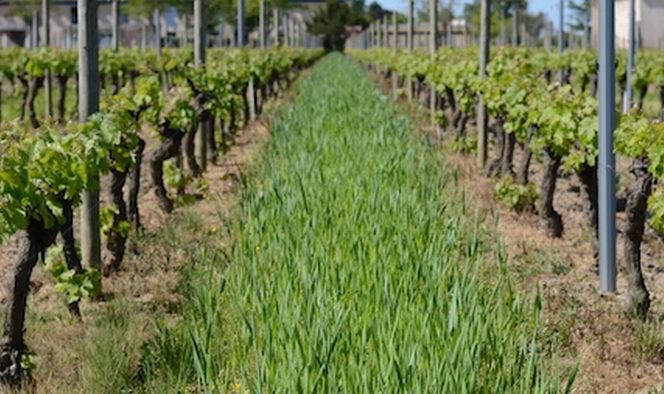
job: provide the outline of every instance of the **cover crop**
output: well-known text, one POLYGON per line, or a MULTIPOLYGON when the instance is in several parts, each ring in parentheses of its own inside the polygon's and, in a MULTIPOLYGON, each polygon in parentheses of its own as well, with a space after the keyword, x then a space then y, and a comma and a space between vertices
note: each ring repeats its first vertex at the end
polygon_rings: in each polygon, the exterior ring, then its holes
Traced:
POLYGON ((455 187, 453 173, 440 171, 446 166, 434 148, 410 134, 408 120, 397 115, 359 66, 338 55, 329 55, 300 86, 299 97, 273 128, 274 138, 258 168, 256 179, 247 186, 235 229, 231 265, 217 284, 196 292, 201 306, 173 332, 183 336, 181 342, 191 341, 197 380, 203 391, 222 392, 236 390, 252 392, 367 393, 557 392, 566 390, 560 376, 539 354, 536 342, 539 306, 511 291, 499 243, 494 245, 455 187))

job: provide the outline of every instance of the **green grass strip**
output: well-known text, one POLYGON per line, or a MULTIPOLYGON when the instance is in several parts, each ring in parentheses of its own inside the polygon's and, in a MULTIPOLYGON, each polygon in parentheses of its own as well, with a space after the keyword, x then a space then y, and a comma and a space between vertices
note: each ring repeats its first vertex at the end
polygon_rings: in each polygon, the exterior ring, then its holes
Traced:
POLYGON ((178 327, 165 333, 165 348, 156 351, 182 358, 184 366, 172 360, 154 364, 151 374, 163 382, 190 378, 202 391, 269 393, 526 393, 567 391, 566 379, 548 359, 538 356, 536 341, 539 310, 537 297, 523 297, 511 290, 500 246, 466 204, 453 175, 435 147, 413 134, 409 123, 373 85, 363 70, 339 54, 329 55, 299 87, 299 96, 274 125, 272 142, 265 151, 256 174, 246 187, 234 231, 234 244, 227 269, 209 268, 189 290, 190 309, 178 327), (178 336, 186 351, 174 352, 178 336))

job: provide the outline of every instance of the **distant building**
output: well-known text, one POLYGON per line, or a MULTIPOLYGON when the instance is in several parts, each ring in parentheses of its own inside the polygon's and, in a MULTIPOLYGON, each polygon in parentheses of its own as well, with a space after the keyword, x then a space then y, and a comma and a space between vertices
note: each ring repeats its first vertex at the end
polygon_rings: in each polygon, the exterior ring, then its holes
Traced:
MULTIPOLYGON (((664 0, 636 0, 637 40, 642 48, 655 48, 664 49, 664 0)), ((629 0, 615 0, 615 12, 616 46, 619 48, 626 48, 628 44, 629 0)), ((597 49, 599 41, 599 15, 598 0, 593 0, 592 17, 592 34, 593 46, 597 49)))
MULTIPOLYGON (((77 44, 77 0, 51 0, 50 13, 50 42, 53 47, 72 48, 77 44)), ((292 7, 281 12, 280 34, 283 40, 286 32, 292 30, 299 37, 298 45, 316 45, 316 39, 305 32, 307 22, 315 11, 325 6, 325 0, 302 0, 291 3, 292 7)), ((35 39, 31 32, 31 17, 13 15, 7 1, 0 0, 0 47, 19 46, 30 47, 35 39)), ((121 5, 120 12, 120 45, 124 47, 154 47, 155 37, 155 26, 153 18, 131 17, 123 13, 121 5)), ((163 47, 179 45, 186 36, 190 45, 193 41, 193 17, 184 18, 173 8, 161 14, 161 38, 163 47)), ((112 32, 111 0, 99 0, 98 15, 100 48, 110 47, 112 32)), ((236 38, 235 26, 226 23, 222 23, 208 33, 208 46, 233 46, 236 38)), ((248 46, 258 46, 258 31, 253 31, 248 34, 248 46)), ((272 13, 270 10, 266 19, 269 39, 273 42, 272 13)), ((43 31, 40 24, 38 42, 43 39, 43 31)))
MULTIPOLYGON (((77 26, 78 22, 76 0, 58 0, 52 2, 50 8, 50 42, 53 47, 71 48, 77 43, 77 26)), ((34 41, 31 32, 31 17, 16 16, 11 14, 10 5, 0 3, 0 46, 5 47, 13 45, 20 46, 30 46, 34 41)), ((132 18, 120 12, 120 41, 122 46, 140 46, 144 40, 148 45, 153 42, 154 32, 154 25, 146 18, 132 18)), ((100 47, 104 48, 110 46, 112 31, 112 22, 111 5, 109 0, 100 0, 98 10, 100 47)), ((174 29, 169 28, 166 15, 162 15, 162 39, 167 40, 169 34, 174 36, 174 29)), ((43 39, 43 31, 40 24, 39 36, 38 41, 43 39)))

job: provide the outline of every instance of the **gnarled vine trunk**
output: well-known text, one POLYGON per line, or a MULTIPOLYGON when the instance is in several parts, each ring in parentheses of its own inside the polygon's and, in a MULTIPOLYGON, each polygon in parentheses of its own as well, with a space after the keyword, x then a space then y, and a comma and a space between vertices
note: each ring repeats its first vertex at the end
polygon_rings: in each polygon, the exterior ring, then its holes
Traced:
POLYGON ((457 115, 457 105, 455 96, 454 91, 450 88, 446 86, 445 89, 445 95, 447 104, 449 111, 447 114, 447 124, 454 126, 455 122, 455 119, 457 115))
POLYGON ((460 118, 455 127, 455 131, 458 138, 462 138, 465 137, 467 124, 471 117, 471 116, 467 114, 460 111, 458 112, 461 113, 460 118))
POLYGON ((227 130, 227 125, 225 119, 221 114, 218 119, 218 123, 220 132, 220 138, 219 149, 220 149, 222 153, 226 152, 228 144, 230 143, 229 139, 232 138, 228 133, 227 130))
POLYGON ((225 136, 224 140, 229 143, 232 141, 232 137, 235 133, 236 129, 236 114, 235 105, 233 101, 231 101, 229 112, 229 118, 225 125, 224 130, 225 136))
POLYGON ((592 97, 596 97, 597 96, 598 88, 598 74, 596 73, 594 73, 591 78, 591 89, 590 93, 592 97))
POLYGON ((113 75, 111 79, 112 79, 112 93, 113 95, 117 95, 119 92, 121 88, 121 79, 119 75, 113 75))
POLYGON ((648 89, 647 85, 643 87, 641 87, 638 91, 638 102, 637 107, 639 111, 641 111, 645 102, 645 98, 647 94, 647 89, 648 89))
MULTIPOLYGON (((81 262, 78 252, 74 236, 73 205, 71 201, 63 200, 63 210, 62 214, 64 219, 59 231, 63 244, 63 252, 67 266, 69 270, 74 270, 75 273, 80 274, 84 271, 81 262)), ((69 312, 74 316, 80 318, 80 314, 79 303, 76 301, 68 305, 69 312)))
POLYGON ((523 151, 523 157, 517 170, 516 179, 517 183, 523 185, 527 185, 529 182, 529 176, 530 166, 532 159, 533 153, 529 146, 532 138, 533 130, 529 130, 527 134, 526 142, 522 145, 523 151))
POLYGON ((131 169, 129 182, 128 217, 135 231, 139 231, 141 226, 140 221, 139 203, 140 183, 143 155, 146 144, 143 139, 139 139, 139 143, 134 158, 134 165, 131 169))
POLYGON ((513 161, 514 151, 516 143, 516 137, 514 133, 509 133, 505 132, 503 152, 501 159, 500 172, 502 176, 514 176, 513 161))
POLYGON ((594 254, 597 259, 599 251, 598 246, 598 180, 597 167, 595 166, 585 165, 578 170, 576 172, 581 182, 583 191, 586 198, 585 210, 587 218, 588 224, 592 232, 592 245, 594 254))
MULTIPOLYGON (((249 81, 246 94, 247 94, 248 106, 249 120, 254 121, 257 117, 257 97, 255 83, 253 79, 249 81)), ((246 124, 249 122, 245 122, 245 126, 246 124)))
POLYGON ((625 302, 625 310, 628 315, 644 319, 650 307, 650 297, 644 281, 641 265, 641 245, 645 226, 647 209, 647 201, 652 191, 653 178, 648 169, 648 161, 645 157, 633 160, 631 171, 637 179, 629 191, 626 208, 627 218, 624 241, 624 261, 627 274, 627 281, 628 285, 625 302))
POLYGON ((58 86, 58 105, 57 103, 58 111, 58 120, 61 124, 65 124, 66 110, 67 84, 69 78, 65 76, 56 76, 56 82, 58 86))
POLYGON ((153 184, 159 207, 166 213, 172 212, 173 208, 173 201, 168 197, 168 193, 164 184, 163 177, 163 162, 174 157, 178 154, 182 140, 185 134, 181 130, 172 129, 166 125, 161 127, 161 134, 164 139, 156 150, 154 151, 150 160, 150 171, 153 184))
POLYGON ((135 94, 136 90, 136 78, 138 77, 138 73, 136 72, 131 72, 129 76, 129 81, 132 93, 135 94))
POLYGON ((191 127, 184 137, 184 154, 191 177, 199 177, 202 173, 201 169, 196 160, 195 153, 195 138, 197 127, 191 127))
POLYGON ((243 104, 242 106, 243 114, 243 119, 242 124, 244 128, 249 122, 250 118, 250 106, 248 96, 249 86, 248 88, 248 84, 241 95, 243 104))
POLYGON ((35 129, 39 128, 40 124, 37 117, 37 113, 35 109, 35 103, 39 90, 44 82, 44 77, 38 77, 30 80, 29 84, 28 105, 28 109, 31 125, 35 129))
POLYGON ((499 175, 501 169, 502 159, 507 141, 506 140, 506 134, 503 127, 503 119, 496 119, 496 123, 494 128, 496 141, 497 141, 495 152, 496 156, 489 164, 486 169, 486 176, 491 177, 499 175))
POLYGON ((561 157, 548 150, 545 150, 545 156, 544 171, 537 205, 537 209, 541 225, 548 236, 556 238, 561 237, 564 229, 561 215, 555 210, 553 205, 555 192, 559 169, 562 161, 561 157))
POLYGON ((20 246, 16 256, 12 276, 8 284, 8 297, 5 303, 5 319, 3 327, 3 334, 0 340, 0 382, 15 387, 20 386, 23 373, 21 362, 26 348, 24 340, 24 333, 25 317, 30 286, 30 277, 40 254, 44 253, 48 247, 54 243, 57 233, 57 228, 48 229, 40 222, 33 219, 29 222, 28 229, 20 233, 20 246))
POLYGON ((215 118, 210 113, 206 113, 204 117, 204 127, 206 127, 207 147, 207 158, 211 163, 216 164, 217 154, 217 144, 215 132, 215 118))
POLYGON ((664 85, 661 85, 659 88, 659 95, 661 108, 660 111, 660 119, 663 123, 664 121, 664 85))
POLYGON ((20 119, 22 121, 24 120, 28 105, 29 88, 29 84, 27 79, 23 76, 17 76, 18 80, 23 88, 21 96, 20 119))
POLYGON ((127 177, 127 171, 120 171, 113 168, 111 171, 111 181, 109 191, 109 196, 113 204, 116 211, 113 216, 112 226, 109 234, 107 234, 107 250, 110 252, 108 258, 103 268, 103 272, 104 276, 108 276, 119 270, 125 253, 127 234, 121 227, 128 219, 127 210, 127 206, 124 199, 124 187, 127 177))

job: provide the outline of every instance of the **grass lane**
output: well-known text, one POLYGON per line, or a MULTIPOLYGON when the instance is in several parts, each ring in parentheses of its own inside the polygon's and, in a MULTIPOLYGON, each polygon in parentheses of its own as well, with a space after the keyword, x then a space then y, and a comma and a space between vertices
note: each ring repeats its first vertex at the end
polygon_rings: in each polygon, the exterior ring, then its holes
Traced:
POLYGON ((388 99, 377 91, 361 68, 340 55, 330 55, 299 86, 299 96, 273 127, 273 139, 265 151, 254 177, 248 180, 237 215, 228 267, 222 268, 214 261, 199 269, 185 289, 189 302, 180 324, 168 329, 148 347, 143 366, 145 390, 170 392, 191 383, 209 392, 348 393, 562 392, 568 378, 553 366, 552 356, 540 357, 536 346, 538 310, 536 297, 521 296, 511 290, 500 248, 467 205, 437 149, 411 133, 408 120, 396 113, 388 99))

